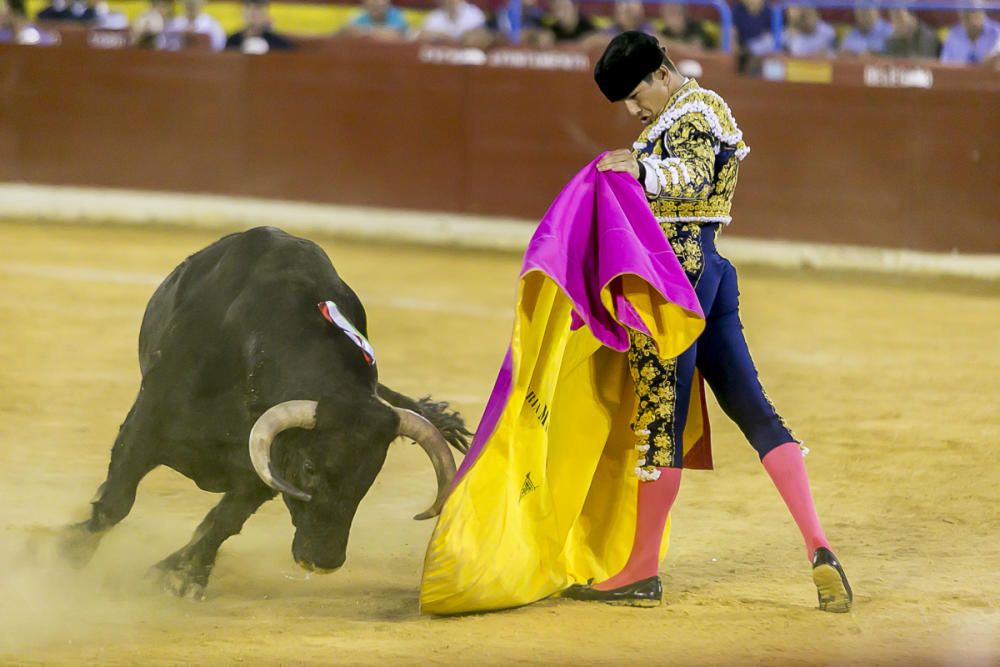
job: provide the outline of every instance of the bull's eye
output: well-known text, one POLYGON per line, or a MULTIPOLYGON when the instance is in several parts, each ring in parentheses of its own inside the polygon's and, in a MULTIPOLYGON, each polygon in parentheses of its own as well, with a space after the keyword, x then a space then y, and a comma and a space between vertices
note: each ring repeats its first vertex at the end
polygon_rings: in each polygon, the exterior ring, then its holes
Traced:
POLYGON ((306 474, 311 475, 315 474, 316 470, 315 466, 311 460, 306 460, 303 464, 303 470, 306 474))

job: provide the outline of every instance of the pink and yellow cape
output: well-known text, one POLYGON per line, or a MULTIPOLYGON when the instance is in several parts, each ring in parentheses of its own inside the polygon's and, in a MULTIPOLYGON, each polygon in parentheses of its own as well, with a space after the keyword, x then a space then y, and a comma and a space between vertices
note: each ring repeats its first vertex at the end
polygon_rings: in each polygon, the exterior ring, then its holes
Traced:
MULTIPOLYGON (((637 441, 629 426, 636 412, 636 396, 627 365, 628 327, 651 335, 662 357, 675 357, 691 345, 705 326, 698 300, 634 178, 626 174, 597 172, 595 160, 572 179, 552 204, 528 245, 521 273, 511 342, 475 437, 437 523, 426 554, 420 598, 423 613, 450 614, 515 607, 543 599, 578 581, 600 580, 617 572, 626 563, 635 531, 637 441)), ((685 439, 685 453, 704 462, 708 442, 701 395, 693 397, 685 439)))

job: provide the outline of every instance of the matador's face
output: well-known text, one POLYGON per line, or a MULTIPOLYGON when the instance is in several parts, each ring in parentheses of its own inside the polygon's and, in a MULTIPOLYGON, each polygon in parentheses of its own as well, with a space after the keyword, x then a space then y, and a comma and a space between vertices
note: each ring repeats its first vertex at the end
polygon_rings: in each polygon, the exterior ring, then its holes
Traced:
POLYGON ((670 98, 669 81, 668 73, 665 67, 661 67, 640 83, 623 102, 629 114, 645 125, 653 121, 665 107, 670 98))

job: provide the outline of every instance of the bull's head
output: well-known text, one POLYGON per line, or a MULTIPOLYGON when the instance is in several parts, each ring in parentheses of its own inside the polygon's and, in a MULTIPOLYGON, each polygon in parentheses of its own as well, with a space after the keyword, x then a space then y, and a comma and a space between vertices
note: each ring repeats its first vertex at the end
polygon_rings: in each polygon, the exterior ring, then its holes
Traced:
POLYGON ((413 518, 424 519, 439 515, 455 473, 455 463, 446 440, 430 422, 414 412, 393 407, 374 397, 352 408, 351 427, 346 429, 342 419, 325 419, 320 402, 304 400, 287 401, 270 408, 255 422, 249 437, 250 458, 256 472, 267 485, 283 494, 296 528, 292 549, 295 561, 308 570, 331 571, 340 567, 345 560, 348 534, 357 507, 382 467, 390 442, 398 436, 408 437, 420 445, 430 458, 436 472, 438 487, 437 497, 431 507, 413 518), (312 437, 296 439, 297 444, 286 448, 272 461, 272 444, 279 433, 291 428, 310 429, 312 437))

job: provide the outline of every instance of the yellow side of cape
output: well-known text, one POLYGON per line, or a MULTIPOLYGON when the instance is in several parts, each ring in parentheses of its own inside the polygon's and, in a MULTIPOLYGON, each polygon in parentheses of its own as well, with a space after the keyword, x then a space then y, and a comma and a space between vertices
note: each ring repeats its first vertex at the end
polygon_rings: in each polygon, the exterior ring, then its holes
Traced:
MULTIPOLYGON (((554 282, 542 272, 530 272, 522 277, 511 345, 513 375, 510 394, 494 430, 472 466, 456 485, 443 508, 427 551, 420 595, 421 610, 433 614, 450 614, 516 607, 551 596, 573 583, 604 579, 620 570, 628 559, 635 528, 637 486, 635 438, 630 427, 636 411, 636 397, 624 353, 603 346, 585 326, 571 332, 572 303, 554 282)), ((705 324, 700 316, 666 301, 643 280, 622 276, 620 287, 657 342, 662 357, 678 356, 700 334, 705 324)), ((692 428, 702 426, 700 402, 693 402, 692 428)), ((685 434, 685 442, 699 442, 701 433, 685 434)), ((601 299, 607 308, 612 302, 606 286, 601 299)), ((665 533, 661 556, 666 552, 669 530, 665 533)))

